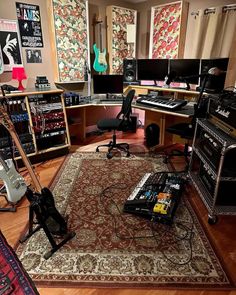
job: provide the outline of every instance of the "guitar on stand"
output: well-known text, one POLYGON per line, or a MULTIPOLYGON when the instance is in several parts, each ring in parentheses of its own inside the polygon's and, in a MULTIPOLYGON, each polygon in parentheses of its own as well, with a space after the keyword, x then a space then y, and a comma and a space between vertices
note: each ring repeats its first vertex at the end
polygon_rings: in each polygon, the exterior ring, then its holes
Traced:
POLYGON ((7 201, 7 203, 11 205, 13 207, 5 208, 0 208, 0 212, 6 211, 15 212, 16 210, 16 205, 22 198, 25 194, 27 189, 27 186, 23 178, 16 170, 13 162, 12 159, 10 159, 4 160, 4 159, 1 153, 0 154, 0 179, 3 181, 4 185, 0 190, 1 195, 3 195, 7 201), (5 192, 6 189, 6 194, 5 192))
POLYGON ((20 140, 13 124, 4 106, 7 98, 6 98, 4 89, 1 86, 3 97, 2 101, 0 98, 0 123, 7 129, 15 143, 16 147, 17 147, 23 162, 27 169, 31 178, 34 187, 34 191, 28 187, 25 194, 30 204, 29 211, 29 223, 28 234, 20 239, 20 243, 25 241, 40 229, 43 229, 51 245, 51 250, 47 252, 44 256, 45 260, 49 258, 59 249, 66 243, 75 236, 75 232, 69 232, 68 230, 67 223, 63 216, 60 214, 55 205, 54 197, 49 189, 45 187, 43 188, 40 183, 25 152, 21 144, 20 140), (56 242, 53 236, 54 235, 62 240, 58 244, 56 242), (37 226, 34 227, 36 219, 37 226))
POLYGON ((95 44, 93 46, 95 57, 93 65, 94 70, 99 73, 101 73, 106 72, 106 71, 108 67, 106 59, 106 48, 102 49, 102 23, 104 23, 100 20, 95 20, 94 23, 95 27, 97 24, 99 27, 99 41, 100 49, 95 42, 95 44))

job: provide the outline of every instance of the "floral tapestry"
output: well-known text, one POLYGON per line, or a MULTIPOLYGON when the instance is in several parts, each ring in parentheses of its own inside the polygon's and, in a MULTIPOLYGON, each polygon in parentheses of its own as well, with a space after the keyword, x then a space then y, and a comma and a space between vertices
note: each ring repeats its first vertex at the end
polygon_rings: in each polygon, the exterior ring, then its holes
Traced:
POLYGON ((181 13, 182 7, 181 2, 177 2, 167 5, 163 5, 152 8, 152 21, 153 19, 152 25, 150 47, 151 49, 150 58, 178 58, 178 51, 181 20, 181 13))
POLYGON ((88 51, 88 34, 87 5, 87 1, 83 0, 53 0, 53 6, 54 20, 56 43, 59 78, 59 82, 63 82, 84 81, 84 67, 85 63, 88 59, 89 54, 88 51))
POLYGON ((135 58, 135 43, 127 43, 127 25, 132 24, 136 24, 136 11, 130 9, 112 6, 112 47, 110 63, 111 68, 111 72, 115 74, 123 74, 123 59, 128 58, 135 58))

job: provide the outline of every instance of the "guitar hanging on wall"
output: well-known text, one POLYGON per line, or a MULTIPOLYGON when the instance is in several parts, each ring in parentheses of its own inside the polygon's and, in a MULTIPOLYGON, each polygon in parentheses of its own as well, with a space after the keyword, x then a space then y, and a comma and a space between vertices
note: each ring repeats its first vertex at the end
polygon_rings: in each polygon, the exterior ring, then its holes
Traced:
POLYGON ((100 42, 99 40, 100 46, 100 48, 99 49, 96 43, 93 46, 95 57, 93 65, 94 70, 99 73, 101 73, 106 72, 108 65, 107 66, 106 55, 106 48, 102 49, 102 21, 100 20, 95 20, 95 22, 94 24, 99 26, 99 34, 100 42))

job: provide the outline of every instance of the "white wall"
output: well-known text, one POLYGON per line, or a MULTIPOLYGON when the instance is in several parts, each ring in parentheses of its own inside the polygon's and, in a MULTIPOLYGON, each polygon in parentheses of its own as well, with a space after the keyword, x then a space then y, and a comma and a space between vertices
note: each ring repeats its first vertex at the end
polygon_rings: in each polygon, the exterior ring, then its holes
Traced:
POLYGON ((188 0, 189 4, 189 9, 187 26, 186 37, 184 56, 186 58, 192 57, 191 52, 194 36, 193 34, 194 30, 194 16, 190 14, 193 12, 197 12, 200 9, 205 9, 210 7, 214 7, 221 6, 229 4, 235 4, 236 0, 188 0))

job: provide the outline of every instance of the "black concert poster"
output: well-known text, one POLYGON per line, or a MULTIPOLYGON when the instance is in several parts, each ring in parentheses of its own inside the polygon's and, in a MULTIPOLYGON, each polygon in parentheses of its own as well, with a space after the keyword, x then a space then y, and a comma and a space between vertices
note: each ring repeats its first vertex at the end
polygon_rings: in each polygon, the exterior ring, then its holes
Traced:
POLYGON ((43 38, 42 34, 41 23, 40 10, 38 5, 29 4, 16 2, 16 9, 19 28, 21 39, 21 43, 22 47, 43 47, 43 38))

